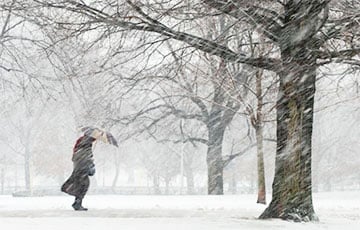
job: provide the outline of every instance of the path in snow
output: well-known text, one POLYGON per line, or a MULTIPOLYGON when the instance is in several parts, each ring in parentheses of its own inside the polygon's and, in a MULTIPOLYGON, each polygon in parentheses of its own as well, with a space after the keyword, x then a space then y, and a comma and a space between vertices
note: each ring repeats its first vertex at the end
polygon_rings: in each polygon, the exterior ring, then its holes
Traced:
POLYGON ((316 211, 320 219, 320 223, 295 223, 279 220, 258 220, 257 218, 266 207, 255 203, 257 195, 195 196, 117 196, 109 195, 87 196, 83 204, 90 209, 86 212, 76 212, 71 209, 72 197, 66 196, 19 198, 8 196, 0 196, 0 229, 28 229, 30 225, 33 230, 53 229, 58 230, 84 229, 88 230, 97 229, 155 229, 160 230, 165 229, 169 230, 178 229, 184 230, 191 229, 197 230, 244 229, 325 229, 344 229, 355 230, 360 229, 360 192, 355 192, 314 194, 314 203, 316 211))

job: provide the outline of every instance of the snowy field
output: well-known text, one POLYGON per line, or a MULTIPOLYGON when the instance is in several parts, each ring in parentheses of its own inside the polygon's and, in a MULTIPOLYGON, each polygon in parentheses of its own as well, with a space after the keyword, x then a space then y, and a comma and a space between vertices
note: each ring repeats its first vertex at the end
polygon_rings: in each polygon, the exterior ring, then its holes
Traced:
POLYGON ((40 197, 24 198, 6 196, 0 196, 0 230, 16 229, 51 230, 69 230, 74 229, 99 230, 104 229, 108 230, 115 229, 127 230, 131 229, 182 230, 215 230, 238 229, 290 229, 294 230, 301 229, 325 229, 344 230, 348 229, 355 230, 360 229, 360 191, 356 192, 343 192, 314 194, 314 203, 316 211, 320 219, 319 223, 296 223, 279 220, 260 220, 256 219, 264 209, 264 205, 256 204, 256 195, 196 196, 123 196, 101 195, 87 196, 84 200, 84 206, 90 209, 86 212, 76 212, 72 210, 71 205, 73 201, 72 197, 68 196, 40 197))

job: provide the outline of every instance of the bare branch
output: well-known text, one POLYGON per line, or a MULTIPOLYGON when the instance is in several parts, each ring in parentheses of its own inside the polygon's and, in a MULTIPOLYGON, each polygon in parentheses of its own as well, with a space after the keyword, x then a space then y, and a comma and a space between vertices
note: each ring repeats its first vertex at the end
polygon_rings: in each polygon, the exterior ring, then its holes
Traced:
POLYGON ((115 17, 100 10, 78 2, 72 1, 68 1, 64 3, 45 3, 41 1, 35 1, 44 6, 66 10, 85 16, 92 20, 92 23, 103 23, 109 26, 119 27, 130 30, 137 30, 157 33, 167 37, 187 43, 192 47, 213 55, 218 56, 227 61, 248 64, 256 67, 263 68, 273 71, 279 70, 280 61, 274 58, 256 57, 258 58, 248 57, 242 53, 237 53, 225 46, 223 46, 216 42, 212 41, 184 32, 174 30, 157 21, 144 13, 137 8, 137 12, 144 16, 146 20, 146 22, 140 18, 140 22, 136 23, 124 20, 128 18, 115 17))
POLYGON ((355 56, 360 54, 360 47, 358 48, 348 49, 336 51, 329 52, 323 51, 315 51, 316 56, 320 59, 336 59, 334 58, 343 59, 349 59, 355 56))
POLYGON ((263 28, 263 32, 267 37, 276 42, 277 42, 281 32, 282 26, 282 16, 276 12, 269 9, 264 8, 247 3, 237 3, 236 1, 228 0, 223 1, 215 0, 205 0, 204 2, 208 5, 239 20, 243 19, 251 24, 255 25, 257 27, 263 28))
POLYGON ((247 152, 252 148, 256 146, 256 144, 256 143, 249 146, 243 150, 234 154, 230 155, 223 156, 223 164, 225 168, 231 161, 237 157, 241 156, 245 154, 247 152))

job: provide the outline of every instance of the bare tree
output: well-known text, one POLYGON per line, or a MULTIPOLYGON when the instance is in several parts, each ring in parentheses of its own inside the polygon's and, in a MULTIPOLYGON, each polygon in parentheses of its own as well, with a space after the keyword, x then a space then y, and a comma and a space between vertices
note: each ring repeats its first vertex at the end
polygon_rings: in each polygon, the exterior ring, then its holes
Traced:
POLYGON ((67 113, 66 107, 60 108, 54 105, 49 105, 40 113, 42 114, 40 118, 42 122, 38 122, 33 125, 33 130, 42 130, 36 132, 31 138, 33 142, 32 153, 32 161, 34 175, 41 175, 52 179, 60 186, 65 182, 66 177, 70 175, 72 167, 71 161, 73 145, 75 138, 76 129, 72 129, 70 124, 74 123, 72 114, 67 113), (52 164, 48 162, 56 162, 56 164, 52 164))
POLYGON ((140 159, 141 165, 143 165, 147 172, 148 176, 152 181, 153 189, 153 193, 157 195, 162 194, 162 191, 166 194, 170 194, 170 183, 179 173, 180 169, 179 165, 180 159, 177 153, 173 152, 164 146, 158 146, 162 144, 155 144, 157 145, 152 144, 151 146, 152 151, 149 151, 149 145, 146 150, 141 148, 140 149, 140 159), (165 184, 165 190, 163 191, 161 189, 161 184, 165 184))
MULTIPOLYGON (((144 31, 158 34, 165 38, 179 40, 198 50, 220 57, 224 60, 246 64, 276 72, 279 76, 280 80, 277 104, 277 144, 276 169, 273 187, 273 198, 269 206, 259 218, 279 218, 306 221, 317 219, 313 208, 311 188, 311 145, 315 83, 317 70, 320 66, 333 62, 338 62, 358 65, 358 60, 352 58, 359 54, 358 13, 359 3, 355 1, 306 0, 302 1, 289 0, 279 1, 251 1, 253 2, 215 0, 197 1, 191 4, 196 10, 198 6, 208 6, 214 9, 213 13, 209 8, 205 10, 215 14, 225 14, 234 19, 234 24, 239 21, 247 23, 261 29, 261 33, 267 37, 267 41, 279 47, 275 56, 252 57, 246 53, 233 51, 230 44, 224 45, 216 41, 194 35, 187 27, 181 27, 186 20, 170 21, 175 19, 180 5, 175 6, 170 3, 143 1, 133 2, 128 0, 111 4, 101 1, 93 1, 90 5, 80 1, 34 1, 30 3, 20 2, 22 7, 30 4, 29 9, 35 10, 30 14, 45 14, 46 23, 55 22, 59 26, 70 30, 75 25, 74 34, 82 33, 97 26, 111 29, 144 31), (56 18, 51 18, 46 15, 50 12, 50 8, 56 11, 56 18), (66 13, 68 21, 60 16, 66 13)), ((190 15, 204 15, 204 11, 199 10, 194 12, 190 7, 190 15)), ((184 2, 181 6, 181 11, 185 11, 184 2)))
MULTIPOLYGON (((241 102, 249 91, 246 86, 251 74, 250 70, 238 64, 227 63, 223 60, 189 50, 181 46, 168 43, 166 49, 160 51, 168 54, 173 60, 150 71, 142 70, 141 74, 124 79, 124 85, 141 95, 147 95, 136 101, 143 101, 144 106, 138 112, 127 117, 128 123, 137 121, 137 125, 131 125, 141 132, 145 131, 155 135, 153 130, 162 130, 157 132, 157 138, 161 139, 158 133, 164 130, 155 127, 160 127, 159 123, 166 124, 173 123, 173 118, 184 120, 187 127, 191 127, 179 138, 172 140, 176 143, 181 142, 199 142, 208 146, 208 194, 223 194, 223 185, 222 172, 229 160, 235 157, 227 158, 222 156, 222 145, 225 131, 240 107, 241 102), (194 128, 200 125, 205 126, 204 132, 193 133, 194 128), (242 80, 242 75, 249 75, 242 80)), ((216 19, 208 22, 212 34, 207 36, 226 36, 226 29, 234 29, 226 26, 228 25, 223 17, 220 21, 216 19)), ((170 132, 169 125, 165 125, 170 132)), ((208 31, 199 31, 204 34, 208 31)), ((124 120, 119 117, 119 121, 124 120)))
MULTIPOLYGON (((257 203, 266 204, 266 195, 265 176, 264 153, 264 141, 272 141, 276 142, 276 139, 266 138, 264 132, 265 123, 275 119, 270 116, 275 104, 275 99, 271 96, 277 91, 273 89, 277 86, 277 80, 265 75, 271 75, 268 73, 264 73, 264 69, 258 69, 254 71, 255 78, 254 89, 250 90, 255 98, 255 101, 246 105, 246 108, 250 122, 255 131, 256 144, 257 148, 257 164, 258 186, 258 194, 257 203)), ((259 37, 261 42, 257 44, 253 44, 252 39, 253 34, 249 34, 249 38, 251 47, 251 52, 253 55, 264 56, 266 51, 269 54, 273 51, 265 41, 263 37, 259 37)))

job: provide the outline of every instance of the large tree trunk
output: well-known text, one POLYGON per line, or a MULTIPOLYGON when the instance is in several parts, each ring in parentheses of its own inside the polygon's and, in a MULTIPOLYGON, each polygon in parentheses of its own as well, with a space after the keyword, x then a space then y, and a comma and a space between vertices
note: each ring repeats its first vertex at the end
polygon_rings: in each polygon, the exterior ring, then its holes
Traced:
POLYGON ((317 57, 314 50, 319 50, 325 40, 319 39, 316 35, 323 22, 321 17, 327 17, 326 1, 288 1, 284 6, 284 27, 279 34, 278 42, 281 52, 281 58, 282 68, 278 71, 280 79, 278 99, 277 100, 277 146, 275 168, 275 175, 273 183, 273 193, 272 200, 269 206, 262 214, 259 218, 279 218, 297 221, 311 221, 318 220, 315 214, 312 201, 312 180, 311 176, 312 148, 312 136, 317 57))
POLYGON ((275 177, 273 183, 273 193, 272 200, 268 208, 262 214, 259 218, 275 218, 290 219, 296 221, 306 221, 317 220, 313 207, 312 198, 311 159, 311 146, 313 115, 313 110, 315 89, 316 67, 309 65, 302 65, 298 63, 289 62, 284 72, 280 76, 279 96, 277 102, 277 144, 275 177))
POLYGON ((222 147, 223 139, 225 128, 220 125, 213 125, 208 127, 209 135, 207 155, 208 179, 208 195, 223 195, 223 172, 224 164, 222 156, 222 147))

